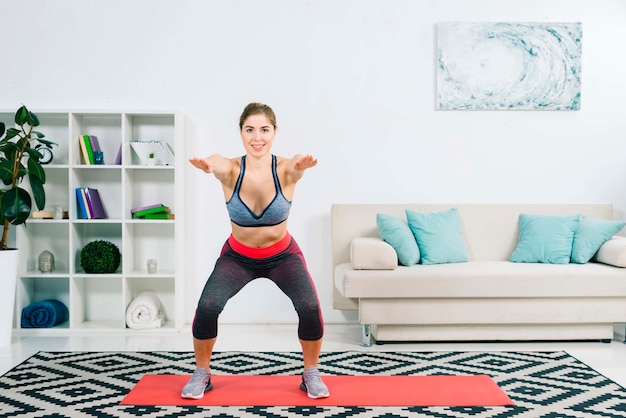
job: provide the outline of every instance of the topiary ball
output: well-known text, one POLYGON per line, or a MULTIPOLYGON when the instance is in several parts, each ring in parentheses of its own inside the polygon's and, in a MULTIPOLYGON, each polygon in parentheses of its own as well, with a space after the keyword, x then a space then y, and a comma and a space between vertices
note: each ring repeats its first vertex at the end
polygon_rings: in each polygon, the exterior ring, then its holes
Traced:
POLYGON ((89 243, 82 248, 80 255, 81 259, 80 264, 86 273, 94 273, 98 274, 107 273, 114 273, 119 266, 121 259, 121 254, 118 247, 114 244, 108 241, 101 240, 97 240, 89 243))

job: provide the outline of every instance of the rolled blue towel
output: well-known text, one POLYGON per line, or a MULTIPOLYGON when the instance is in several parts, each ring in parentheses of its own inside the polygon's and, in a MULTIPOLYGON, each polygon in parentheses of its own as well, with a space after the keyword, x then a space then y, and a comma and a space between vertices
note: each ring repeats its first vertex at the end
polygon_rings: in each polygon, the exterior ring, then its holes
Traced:
POLYGON ((21 328, 49 328, 69 320, 69 312, 67 307, 60 301, 52 299, 37 301, 23 308, 21 318, 21 328))

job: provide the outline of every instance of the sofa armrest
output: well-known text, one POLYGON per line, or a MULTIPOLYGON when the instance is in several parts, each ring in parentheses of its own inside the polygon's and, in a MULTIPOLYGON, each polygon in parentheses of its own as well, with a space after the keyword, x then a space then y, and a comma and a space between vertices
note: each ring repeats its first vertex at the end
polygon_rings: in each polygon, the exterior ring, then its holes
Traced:
POLYGON ((391 245, 381 239, 372 237, 358 237, 351 240, 350 255, 350 259, 353 270, 394 270, 398 265, 398 260, 396 252, 391 245))
POLYGON ((618 236, 614 236, 601 246, 596 255, 596 261, 618 267, 626 267, 626 237, 618 236))

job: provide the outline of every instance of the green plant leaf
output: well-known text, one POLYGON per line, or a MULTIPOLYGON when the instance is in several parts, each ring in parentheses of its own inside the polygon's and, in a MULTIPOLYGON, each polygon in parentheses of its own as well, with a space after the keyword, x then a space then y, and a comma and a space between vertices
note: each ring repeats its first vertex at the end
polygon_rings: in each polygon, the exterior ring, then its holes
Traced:
POLYGON ((30 174, 29 178, 30 184, 37 208, 40 210, 44 210, 46 200, 45 191, 43 185, 44 183, 38 178, 30 174))
POLYGON ((0 178, 5 185, 9 185, 12 183, 13 175, 13 162, 9 160, 3 160, 1 161, 0 162, 0 178))
POLYGON ((0 152, 4 153, 5 158, 7 159, 14 160, 16 157, 15 152, 16 154, 19 150, 18 146, 13 142, 2 142, 0 146, 0 152))
POLYGON ((20 126, 24 125, 24 124, 29 122, 29 120, 32 120, 30 113, 26 107, 26 106, 22 105, 16 112, 15 117, 15 123, 20 126))
POLYGON ((4 225, 4 221, 5 219, 4 214, 2 208, 2 200, 5 193, 5 190, 0 189, 0 225, 4 225))
POLYGON ((46 136, 42 133, 37 131, 32 131, 31 134, 31 136, 33 136, 37 138, 38 139, 44 138, 46 136))
POLYGON ((45 145, 54 146, 58 145, 58 144, 52 141, 47 140, 40 138, 39 137, 38 142, 39 142, 45 145))
POLYGON ((4 193, 1 204, 3 213, 5 217, 11 224, 16 225, 23 224, 27 219, 31 212, 32 202, 30 195, 27 191, 18 187, 9 190, 4 193))
POLYGON ((28 173, 25 168, 22 164, 18 164, 17 175, 13 172, 14 168, 13 163, 14 159, 10 160, 4 160, 0 161, 0 178, 6 186, 12 184, 14 176, 18 181, 28 173))
POLYGON ((21 126, 27 123, 31 127, 35 127, 41 125, 38 116, 34 113, 30 112, 26 107, 27 106, 22 105, 17 111, 15 115, 15 123, 21 126))
POLYGON ((0 122, 0 137, 2 137, 4 135, 6 126, 5 125, 3 122, 0 122))
POLYGON ((5 139, 4 137, 3 141, 8 141, 8 140, 20 135, 21 131, 15 128, 11 128, 7 129, 5 139))
POLYGON ((34 158, 28 158, 28 171, 29 177, 36 177, 43 185, 46 180, 45 172, 38 160, 42 156, 38 151, 31 148, 29 150, 39 155, 34 158))
POLYGON ((29 167, 30 165, 30 160, 34 159, 38 161, 44 156, 36 149, 34 148, 27 148, 25 151, 29 156, 30 157, 29 162, 29 167))

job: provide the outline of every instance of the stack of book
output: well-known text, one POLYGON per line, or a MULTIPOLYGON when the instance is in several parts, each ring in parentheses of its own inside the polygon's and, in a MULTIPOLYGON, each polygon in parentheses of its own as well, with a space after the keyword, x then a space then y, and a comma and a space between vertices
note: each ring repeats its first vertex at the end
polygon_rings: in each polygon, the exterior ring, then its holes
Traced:
POLYGON ((78 213, 77 215, 79 219, 106 219, 107 215, 102 202, 101 198, 97 189, 87 187, 85 188, 76 188, 76 193, 78 213))
POLYGON ((95 164, 94 152, 102 151, 97 137, 93 135, 79 135, 78 138, 81 154, 83 164, 91 165, 95 164))
POLYGON ((170 208, 160 203, 150 205, 138 207, 131 209, 131 214, 133 218, 146 219, 164 219, 171 220, 175 219, 174 213, 169 213, 171 212, 170 208))
MULTIPOLYGON (((40 211, 32 211, 31 215, 33 219, 54 219, 55 215, 55 211, 51 210, 44 210, 40 211)), ((63 214, 62 219, 69 219, 69 212, 67 211, 63 211, 63 214)))
POLYGON ((174 166, 174 155, 168 143, 164 141, 160 140, 145 141, 139 140, 133 140, 129 143, 143 165, 151 165, 150 160, 151 155, 155 165, 159 165, 174 166))

